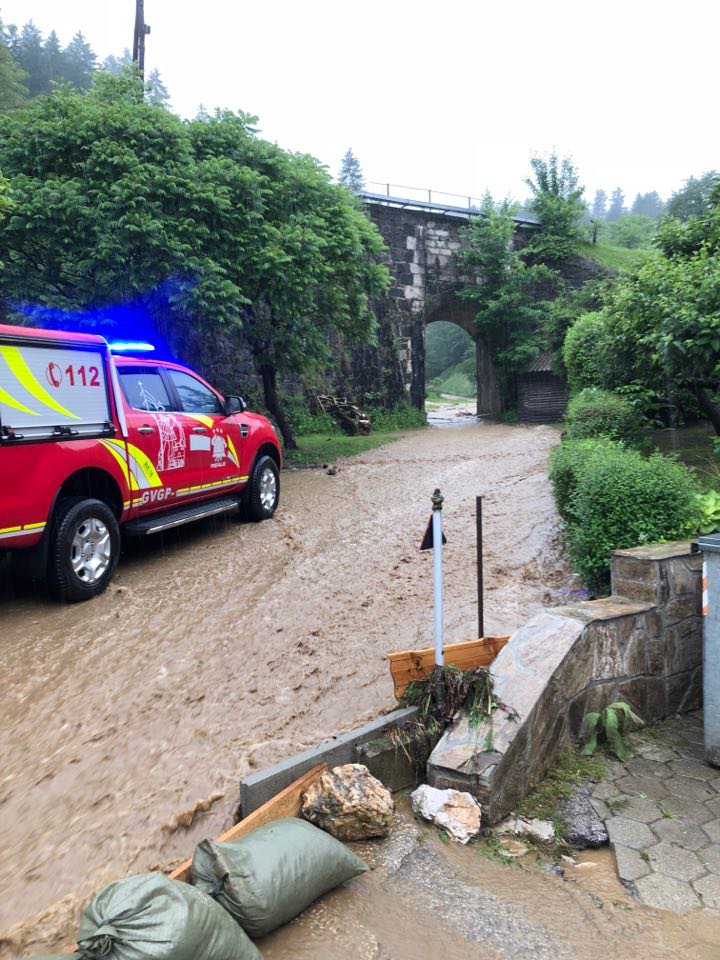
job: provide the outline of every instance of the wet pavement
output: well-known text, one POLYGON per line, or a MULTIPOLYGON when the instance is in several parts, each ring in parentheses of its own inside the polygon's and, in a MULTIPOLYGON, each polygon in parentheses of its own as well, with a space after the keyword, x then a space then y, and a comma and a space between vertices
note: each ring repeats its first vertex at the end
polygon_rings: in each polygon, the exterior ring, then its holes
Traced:
POLYGON ((720 770, 706 763, 703 741, 702 713, 694 713, 666 721, 628 737, 636 757, 623 764, 612 760, 608 765, 608 776, 593 790, 593 801, 599 815, 605 819, 620 878, 644 905, 680 912, 699 910, 720 917, 720 770))

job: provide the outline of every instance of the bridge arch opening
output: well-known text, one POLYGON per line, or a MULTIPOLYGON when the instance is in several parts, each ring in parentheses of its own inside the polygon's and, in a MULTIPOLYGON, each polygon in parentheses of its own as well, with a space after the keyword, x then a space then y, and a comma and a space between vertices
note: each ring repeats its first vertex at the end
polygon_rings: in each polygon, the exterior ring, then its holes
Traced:
POLYGON ((472 304, 462 300, 449 291, 432 300, 424 314, 423 362, 415 365, 422 373, 422 398, 426 396, 429 386, 431 394, 444 393, 462 396, 461 389, 470 390, 467 396, 476 398, 477 414, 498 414, 502 409, 496 373, 489 351, 476 331, 475 310, 472 304), (463 354, 459 360, 445 368, 446 377, 438 367, 448 354, 453 358, 459 353, 463 354))

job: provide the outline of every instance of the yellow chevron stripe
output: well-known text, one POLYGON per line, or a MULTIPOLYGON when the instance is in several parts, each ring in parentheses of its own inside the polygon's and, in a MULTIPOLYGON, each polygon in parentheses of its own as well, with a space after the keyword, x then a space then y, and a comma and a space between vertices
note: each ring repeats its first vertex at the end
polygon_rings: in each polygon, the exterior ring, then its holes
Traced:
POLYGON ((39 523, 24 524, 23 527, 24 530, 30 530, 41 529, 46 526, 46 522, 37 522, 39 523))
POLYGON ((229 451, 229 456, 230 460, 235 464, 233 465, 239 466, 238 456, 231 438, 228 435, 227 440, 229 451))
POLYGON ((11 396, 8 392, 1 388, 0 389, 0 404, 13 408, 30 415, 39 416, 37 412, 30 409, 11 396))
POLYGON ((211 429, 214 425, 214 421, 212 417, 206 415, 194 413, 184 413, 183 415, 195 420, 198 422, 211 429))
POLYGON ((114 441, 101 439, 99 442, 111 453, 119 465, 123 473, 126 483, 131 490, 137 490, 138 486, 134 476, 129 470, 127 461, 125 455, 125 445, 123 441, 114 441))
POLYGON ((5 346, 0 348, 0 354, 2 354, 15 377, 32 396, 46 406, 65 416, 75 419, 82 419, 65 408, 54 399, 42 386, 31 371, 22 355, 20 348, 5 346))
POLYGON ((140 476, 138 479, 141 486, 148 487, 157 487, 164 486, 153 463, 147 455, 137 447, 128 443, 127 447, 131 462, 140 472, 145 482, 143 483, 140 476))

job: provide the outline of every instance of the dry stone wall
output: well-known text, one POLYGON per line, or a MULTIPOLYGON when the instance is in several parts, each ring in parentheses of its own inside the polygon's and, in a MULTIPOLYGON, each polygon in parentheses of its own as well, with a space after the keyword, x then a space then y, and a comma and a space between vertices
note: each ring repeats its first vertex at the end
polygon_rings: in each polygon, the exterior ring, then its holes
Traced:
POLYGON ((613 594, 608 598, 549 609, 539 614, 517 631, 492 665, 496 695, 506 708, 496 711, 490 729, 471 729, 465 720, 444 735, 428 762, 428 782, 435 786, 468 790, 484 804, 488 820, 493 823, 505 815, 544 774, 560 750, 580 735, 584 715, 619 699, 626 700, 647 723, 700 707, 702 691, 701 555, 693 553, 688 542, 616 551, 612 561, 613 594))

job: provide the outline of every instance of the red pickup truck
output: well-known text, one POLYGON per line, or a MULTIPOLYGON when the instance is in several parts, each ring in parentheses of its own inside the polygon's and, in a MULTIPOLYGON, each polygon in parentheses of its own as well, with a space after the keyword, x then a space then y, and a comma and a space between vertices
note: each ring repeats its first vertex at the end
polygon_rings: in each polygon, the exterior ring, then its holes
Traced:
POLYGON ((104 591, 117 566, 122 534, 143 536, 216 514, 240 510, 255 522, 271 517, 278 503, 281 449, 273 427, 265 417, 248 411, 240 396, 223 396, 194 372, 175 363, 115 354, 106 340, 99 336, 0 325, 0 550, 12 550, 20 572, 46 579, 55 594, 68 601, 86 600, 104 591))

